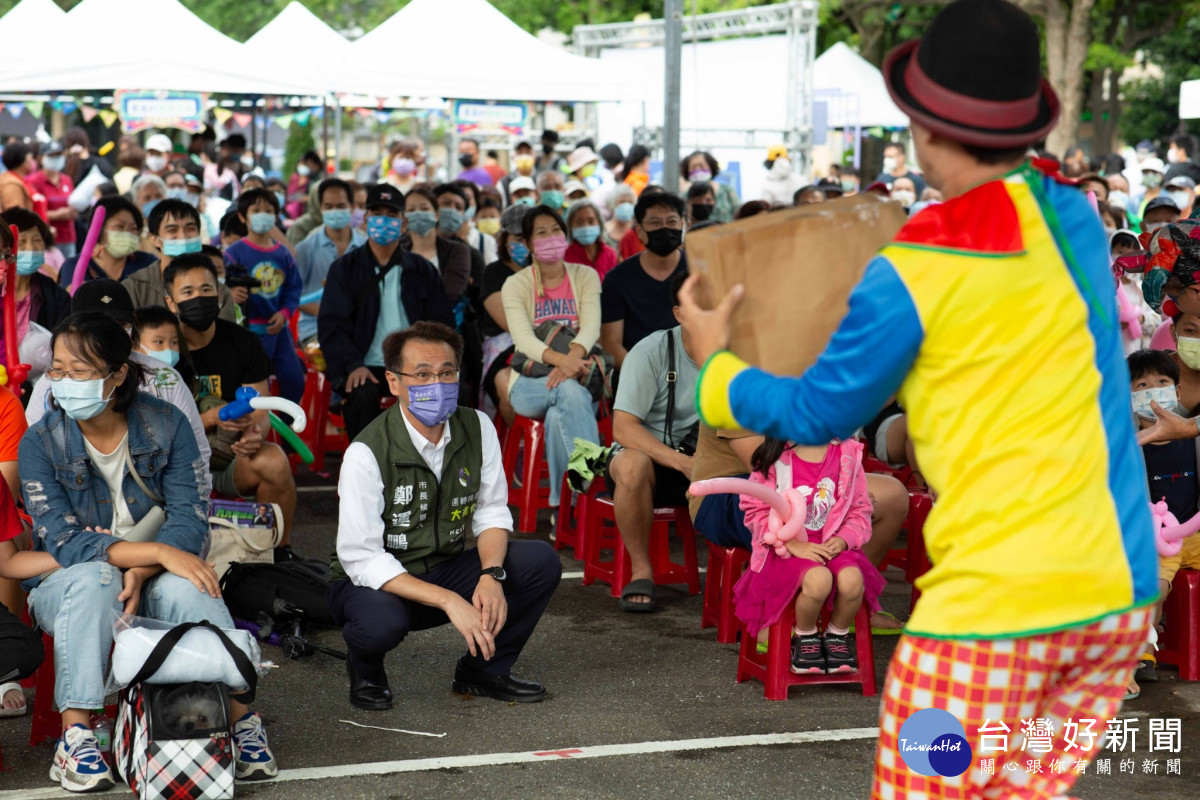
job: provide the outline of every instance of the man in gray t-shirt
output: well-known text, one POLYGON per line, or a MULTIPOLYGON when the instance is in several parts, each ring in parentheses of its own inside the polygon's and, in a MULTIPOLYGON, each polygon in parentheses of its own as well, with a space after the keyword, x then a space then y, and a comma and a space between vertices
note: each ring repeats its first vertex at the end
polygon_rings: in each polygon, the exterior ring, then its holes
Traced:
MULTIPOLYGON (((655 589, 649 551, 649 539, 655 507, 684 506, 693 465, 695 431, 699 418, 695 403, 695 390, 699 369, 689 353, 688 339, 680 327, 649 334, 629 351, 622 366, 614 407, 614 450, 606 478, 613 497, 615 519, 631 561, 631 581, 622 591, 620 606, 624 611, 645 612, 654 611, 655 589), (668 406, 671 386, 670 346, 674 349, 674 401, 673 422, 667 431, 668 406)), ((677 313, 678 280, 673 287, 677 313)))

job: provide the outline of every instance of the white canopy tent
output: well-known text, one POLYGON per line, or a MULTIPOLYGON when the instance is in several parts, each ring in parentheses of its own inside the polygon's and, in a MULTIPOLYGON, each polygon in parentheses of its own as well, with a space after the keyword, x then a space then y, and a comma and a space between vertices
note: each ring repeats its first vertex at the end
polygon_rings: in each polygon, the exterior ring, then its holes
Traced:
POLYGON ((47 26, 56 26, 62 23, 67 14, 52 0, 22 0, 0 19, 0 34, 10 41, 13 37, 23 37, 32 36, 47 30, 47 26))
POLYGON ((519 27, 485 0, 415 0, 352 45, 351 53, 337 79, 339 90, 379 97, 433 96, 481 100, 579 101, 616 101, 642 97, 642 82, 637 76, 596 60, 575 55, 540 40, 519 27))
POLYGON ((813 85, 818 101, 825 100, 828 104, 827 126, 831 128, 875 127, 906 128, 910 124, 907 115, 896 106, 888 93, 881 71, 856 53, 844 43, 840 42, 833 45, 815 60, 813 67, 813 85))
POLYGON ((279 59, 281 54, 294 52, 298 44, 306 50, 306 58, 298 65, 292 60, 289 67, 296 81, 309 84, 312 92, 321 94, 337 90, 335 82, 336 72, 329 69, 330 65, 341 65, 350 54, 351 42, 334 30, 297 0, 292 0, 276 17, 245 42, 244 48, 257 54, 260 64, 266 59, 279 59))
POLYGON ((121 88, 276 95, 309 94, 312 88, 289 77, 292 69, 270 72, 270 62, 248 60, 253 52, 203 22, 176 0, 84 0, 54 25, 55 59, 46 59, 44 37, 7 38, 15 45, 7 50, 0 72, 0 87, 9 92, 68 91, 121 88), (119 42, 104 33, 112 30, 116 20, 121 20, 119 42), (170 46, 163 32, 173 36, 178 46, 170 46))

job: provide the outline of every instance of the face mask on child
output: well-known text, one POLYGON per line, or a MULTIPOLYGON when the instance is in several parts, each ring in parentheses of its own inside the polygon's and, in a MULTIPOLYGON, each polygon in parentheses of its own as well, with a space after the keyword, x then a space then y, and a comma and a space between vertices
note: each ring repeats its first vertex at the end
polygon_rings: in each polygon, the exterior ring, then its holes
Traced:
POLYGON ((1175 385, 1135 391, 1131 393, 1132 404, 1135 415, 1149 421, 1156 421, 1157 417, 1151 407, 1151 402, 1155 402, 1163 409, 1175 413, 1179 413, 1183 410, 1179 407, 1176 389, 1175 385))

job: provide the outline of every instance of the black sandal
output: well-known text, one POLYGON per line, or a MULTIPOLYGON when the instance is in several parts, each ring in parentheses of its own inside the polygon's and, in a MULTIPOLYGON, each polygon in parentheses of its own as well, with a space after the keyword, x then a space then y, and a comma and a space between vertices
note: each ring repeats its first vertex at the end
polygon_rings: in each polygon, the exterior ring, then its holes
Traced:
POLYGON ((630 582, 622 591, 619 602, 619 607, 622 611, 632 613, 650 613, 655 610, 656 604, 655 585, 651 579, 639 579, 630 582), (642 596, 650 598, 648 602, 636 602, 629 599, 636 596, 642 596))

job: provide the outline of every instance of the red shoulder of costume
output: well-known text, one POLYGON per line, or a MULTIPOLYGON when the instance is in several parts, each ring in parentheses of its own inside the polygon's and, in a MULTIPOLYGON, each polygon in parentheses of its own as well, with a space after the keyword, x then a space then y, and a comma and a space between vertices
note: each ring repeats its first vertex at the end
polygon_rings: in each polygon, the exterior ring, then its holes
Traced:
POLYGON ((1004 181, 994 180, 980 186, 961 196, 940 204, 928 206, 907 222, 894 239, 895 243, 992 254, 1015 254, 1025 250, 1017 213, 1004 181))

